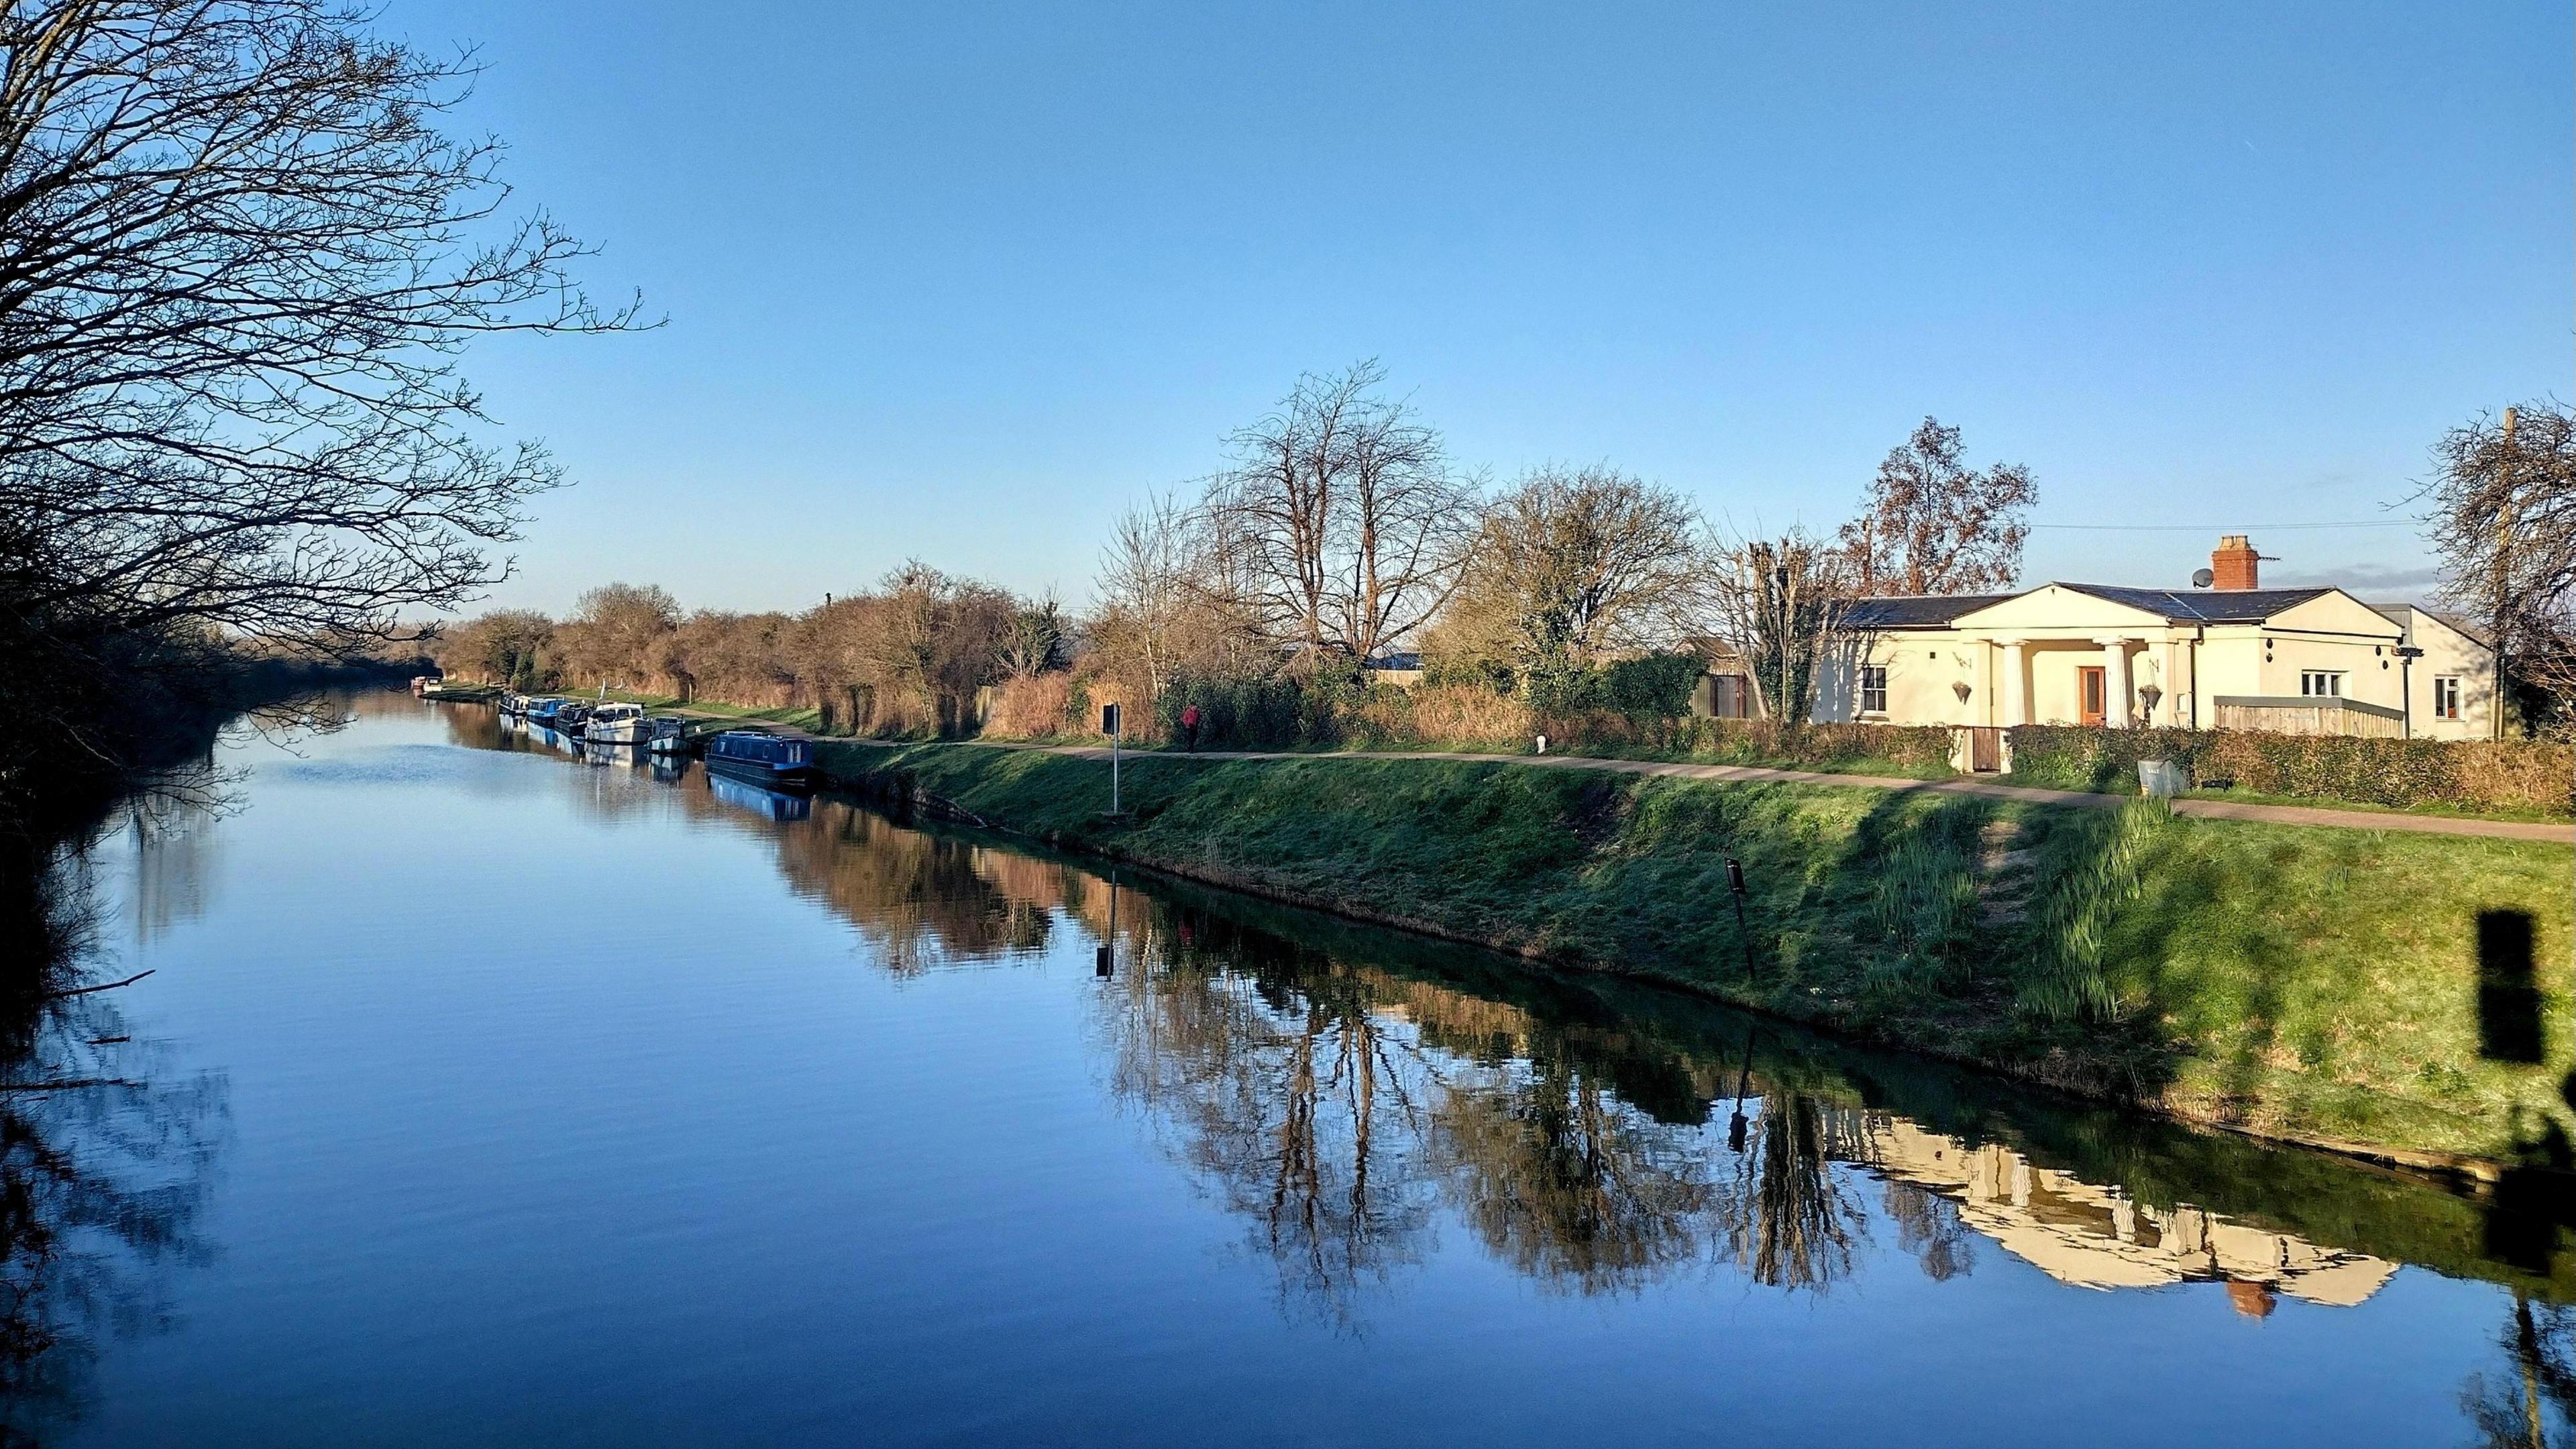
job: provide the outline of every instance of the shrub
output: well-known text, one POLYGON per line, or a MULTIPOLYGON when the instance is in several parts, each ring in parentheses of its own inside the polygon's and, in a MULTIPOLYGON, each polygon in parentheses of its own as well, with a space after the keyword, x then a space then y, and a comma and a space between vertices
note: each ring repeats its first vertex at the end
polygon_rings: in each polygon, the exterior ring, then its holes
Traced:
POLYGON ((1525 746, 1536 731, 1536 718, 1526 703, 1481 683, 1425 684, 1408 691, 1391 687, 1372 689, 1360 707, 1354 735, 1368 743, 1379 745, 1459 748, 1490 751, 1515 751, 1525 746))
POLYGON ((1617 661, 1598 670, 1600 705, 1634 719, 1678 718, 1689 715, 1692 693, 1706 668, 1697 655, 1673 653, 1617 661))
POLYGON ((984 736, 1005 739, 1026 739, 1053 736, 1067 731, 1074 690, 1071 675, 1061 671, 1008 679, 995 688, 983 728, 984 736))
POLYGON ((2137 789, 2135 765, 2141 759, 2174 759, 2187 763, 2198 782, 2225 780, 2252 792, 2399 808, 2434 806, 2479 810, 2534 811, 2562 817, 2576 812, 2576 746, 2540 741, 2453 741, 2293 735, 2255 731, 2113 730, 2065 726, 2024 726, 2011 731, 2015 781, 2058 788, 2129 793, 2137 789))

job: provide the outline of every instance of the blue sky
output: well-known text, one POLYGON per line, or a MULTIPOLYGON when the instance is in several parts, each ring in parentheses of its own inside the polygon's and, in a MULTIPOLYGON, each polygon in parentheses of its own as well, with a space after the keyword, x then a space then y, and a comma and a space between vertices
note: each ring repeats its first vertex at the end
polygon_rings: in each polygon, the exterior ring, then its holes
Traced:
MULTIPOLYGON (((2291 5, 670 5, 391 0, 382 27, 424 44, 477 43, 489 70, 461 119, 511 141, 510 179, 604 251, 587 273, 603 292, 639 288, 668 326, 633 338, 503 342, 477 350, 470 371, 510 431, 547 439, 579 483, 542 501, 499 602, 559 608, 592 582, 657 580, 696 606, 794 608, 867 583, 906 557, 1081 601, 1111 518, 1144 493, 1207 473, 1222 437, 1309 371, 1376 356, 1468 463, 1502 478, 1543 460, 1605 461, 1680 489, 1742 526, 1834 525, 1885 454, 1927 412, 1964 428, 1973 458, 2026 462, 2040 481, 2039 524, 2242 525, 2373 519, 2408 492, 2445 426, 2524 397, 2576 394, 2576 145, 2566 5, 2291 5)), ((2213 543, 2204 533, 2040 529, 2026 575, 2178 586, 2213 543)), ((2275 578, 2420 588, 2423 549, 2407 527, 2256 533, 2275 578)))

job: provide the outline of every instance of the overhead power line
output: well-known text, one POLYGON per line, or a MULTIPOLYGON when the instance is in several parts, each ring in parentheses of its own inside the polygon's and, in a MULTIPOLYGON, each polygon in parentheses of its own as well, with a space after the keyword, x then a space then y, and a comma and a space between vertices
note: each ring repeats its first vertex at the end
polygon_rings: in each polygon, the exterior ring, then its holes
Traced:
POLYGON ((2033 529, 2101 531, 2122 531, 2229 532, 2273 532, 2298 530, 2420 527, 2422 522, 2412 519, 2285 523, 2172 524, 2166 525, 2037 523, 2029 525, 2033 529))

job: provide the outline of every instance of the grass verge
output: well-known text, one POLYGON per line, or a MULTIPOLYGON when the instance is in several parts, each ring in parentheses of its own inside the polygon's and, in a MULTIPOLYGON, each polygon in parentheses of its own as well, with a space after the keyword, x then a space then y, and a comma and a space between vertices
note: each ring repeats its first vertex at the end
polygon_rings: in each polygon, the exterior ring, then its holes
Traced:
POLYGON ((2144 803, 2116 813, 1835 785, 1701 782, 1468 761, 1327 757, 1251 762, 1131 755, 1123 773, 1125 817, 1109 819, 1106 766, 1047 753, 953 745, 825 746, 825 766, 850 779, 899 780, 1011 830, 1299 903, 1491 946, 1552 964, 1656 978, 1854 1036, 1975 1063, 2086 1096, 2151 1104, 2186 1117, 2307 1140, 2538 1165, 2576 1166, 2576 1038, 2568 1031, 2571 849, 2565 845, 2178 818, 2144 803), (1749 933, 1738 934, 1724 868, 1731 853, 1745 866, 1749 933))

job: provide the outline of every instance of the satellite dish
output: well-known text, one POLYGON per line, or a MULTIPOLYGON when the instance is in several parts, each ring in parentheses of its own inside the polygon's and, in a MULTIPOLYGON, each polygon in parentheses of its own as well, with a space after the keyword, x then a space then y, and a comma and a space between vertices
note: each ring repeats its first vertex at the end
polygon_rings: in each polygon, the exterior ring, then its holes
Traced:
POLYGON ((2195 571, 2192 577, 2192 585, 2197 588, 2210 588, 2214 583, 2214 571, 2208 568, 2203 568, 2195 571))

